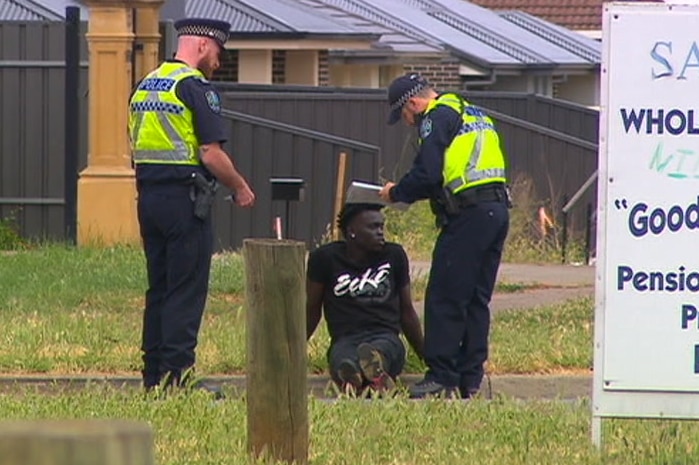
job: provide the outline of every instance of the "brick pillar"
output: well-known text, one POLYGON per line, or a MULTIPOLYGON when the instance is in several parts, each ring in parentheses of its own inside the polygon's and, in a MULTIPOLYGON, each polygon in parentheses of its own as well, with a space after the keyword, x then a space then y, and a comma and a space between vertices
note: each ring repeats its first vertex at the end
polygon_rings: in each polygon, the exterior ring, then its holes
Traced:
POLYGON ((159 23, 160 19, 160 9, 165 0, 138 0, 138 4, 135 13, 135 43, 139 46, 134 48, 135 62, 135 78, 136 82, 160 65, 160 43, 161 39, 159 23))
POLYGON ((328 86, 330 81, 329 74, 329 54, 327 50, 320 50, 318 54, 318 86, 328 86))
MULTIPOLYGON (((89 52, 88 141, 88 165, 80 174, 78 185, 78 245, 95 244, 133 243, 140 240, 136 210, 136 194, 127 129, 128 125, 128 103, 132 86, 131 52, 134 38, 132 16, 132 10, 143 5, 154 8, 157 2, 128 0, 86 0, 89 11, 87 39, 89 52)), ((144 55, 143 65, 152 58, 150 46, 144 55)), ((150 14, 151 21, 158 17, 150 14)))
POLYGON ((286 52, 285 73, 285 84, 291 84, 313 86, 318 86, 319 80, 319 50, 289 50, 286 52))
POLYGON ((272 50, 238 50, 238 82, 243 83, 268 84, 272 84, 272 50))
POLYGON ((286 57, 287 55, 285 50, 273 50, 272 55, 272 84, 276 84, 281 85, 286 83, 286 75, 285 71, 286 65, 286 57))

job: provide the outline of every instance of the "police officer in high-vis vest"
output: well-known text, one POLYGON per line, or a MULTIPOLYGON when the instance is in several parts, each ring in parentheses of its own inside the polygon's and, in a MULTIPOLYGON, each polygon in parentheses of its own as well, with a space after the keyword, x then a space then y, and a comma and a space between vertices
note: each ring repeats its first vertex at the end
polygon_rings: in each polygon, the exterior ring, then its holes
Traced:
POLYGON ((210 209, 218 182, 231 190, 235 201, 240 207, 251 207, 255 200, 255 195, 222 147, 228 136, 222 117, 220 96, 208 80, 220 64, 220 57, 229 35, 230 23, 205 19, 185 19, 174 23, 178 36, 178 46, 174 59, 168 60, 141 80, 131 96, 129 129, 138 195, 138 218, 147 263, 148 289, 146 293, 142 340, 144 386, 149 389, 159 384, 182 385, 194 366, 198 334, 207 296, 213 237, 210 209))
POLYGON ((424 378, 409 390, 411 397, 418 398, 430 395, 451 395, 459 391, 462 398, 471 397, 478 392, 484 373, 484 363, 487 359, 490 316, 489 306, 509 225, 509 195, 506 185, 505 160, 493 122, 484 112, 454 93, 438 94, 422 76, 410 74, 398 78, 389 86, 388 96, 390 108, 389 125, 403 119, 408 125, 419 127, 419 151, 410 170, 398 183, 388 182, 379 193, 385 201, 411 203, 423 199, 429 199, 440 230, 434 248, 425 301, 425 336, 424 355, 428 370, 424 378))

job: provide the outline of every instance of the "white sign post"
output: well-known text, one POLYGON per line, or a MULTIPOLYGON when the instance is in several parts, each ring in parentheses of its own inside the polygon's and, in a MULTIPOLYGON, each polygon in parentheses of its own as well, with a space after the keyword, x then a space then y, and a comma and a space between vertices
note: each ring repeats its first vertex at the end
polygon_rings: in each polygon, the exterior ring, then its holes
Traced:
POLYGON ((595 317, 592 434, 594 443, 600 446, 602 417, 699 418, 699 5, 607 3, 603 15, 603 45, 598 193, 598 258, 595 317))

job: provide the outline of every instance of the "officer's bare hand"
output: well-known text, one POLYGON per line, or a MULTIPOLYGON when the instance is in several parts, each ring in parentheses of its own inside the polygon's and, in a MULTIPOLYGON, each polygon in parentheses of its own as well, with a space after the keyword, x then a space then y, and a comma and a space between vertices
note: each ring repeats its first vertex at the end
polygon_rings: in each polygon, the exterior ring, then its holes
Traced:
POLYGON ((378 195, 382 198, 381 199, 387 202, 392 202, 390 195, 390 191, 393 186, 397 183, 391 182, 387 182, 380 191, 378 195))
POLYGON ((234 197, 237 205, 241 207, 253 207, 255 200, 255 195, 248 185, 247 184, 235 190, 235 195, 234 197))

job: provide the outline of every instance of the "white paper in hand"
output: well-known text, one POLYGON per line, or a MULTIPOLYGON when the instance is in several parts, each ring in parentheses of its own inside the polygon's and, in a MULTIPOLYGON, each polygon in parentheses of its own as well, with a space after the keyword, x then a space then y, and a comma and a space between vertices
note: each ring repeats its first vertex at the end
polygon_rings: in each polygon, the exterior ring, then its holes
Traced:
POLYGON ((379 195, 380 190, 383 189, 381 185, 374 184, 358 181, 352 181, 347 191, 345 203, 366 203, 383 205, 400 210, 407 210, 410 205, 403 203, 390 203, 383 200, 379 195))

